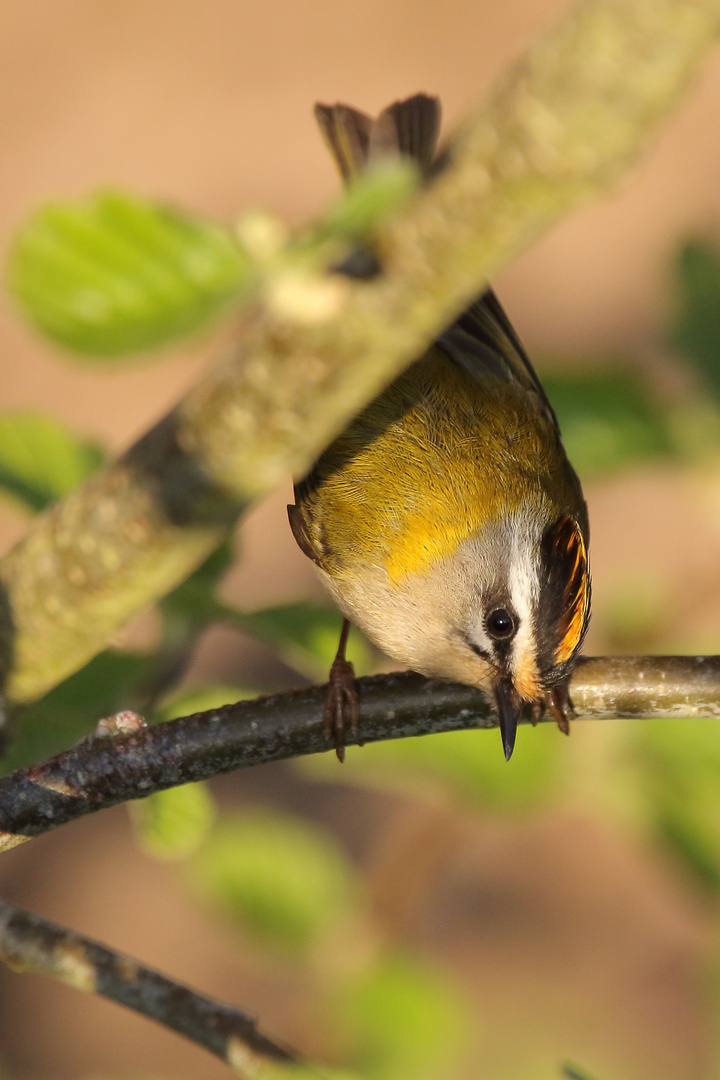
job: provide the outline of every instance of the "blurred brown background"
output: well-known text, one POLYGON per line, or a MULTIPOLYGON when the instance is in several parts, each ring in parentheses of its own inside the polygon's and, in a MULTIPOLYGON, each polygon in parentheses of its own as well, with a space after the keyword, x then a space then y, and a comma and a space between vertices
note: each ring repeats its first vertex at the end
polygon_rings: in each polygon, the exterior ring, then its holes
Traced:
MULTIPOLYGON (((507 0, 503 3, 311 0, 4 0, 0 9, 0 232, 4 252, 15 229, 38 202, 116 184, 230 222, 244 207, 265 206, 296 223, 318 212, 338 186, 312 118, 313 102, 343 100, 370 111, 420 89, 441 95, 447 128, 487 89, 506 63, 566 7, 560 0, 507 0)), ((469 936, 438 929, 427 914, 414 931, 450 963, 483 969, 478 985, 482 1028, 500 1025, 512 1043, 512 1014, 533 1027, 554 1063, 563 1040, 593 1051, 615 1080, 710 1077, 711 1020, 698 1009, 701 954, 711 916, 690 893, 629 841, 600 832, 570 811, 522 826, 491 821, 483 834, 465 835, 444 874, 477 884, 477 869, 504 917, 469 936)), ((720 55, 715 55, 634 172, 601 202, 573 215, 503 273, 495 285, 531 354, 654 353, 668 303, 667 260, 680 236, 720 231, 720 55)), ((8 897, 113 944, 261 1015, 267 1027, 292 1039, 294 1018, 271 978, 256 973, 172 886, 172 874, 134 852, 122 810, 75 826, 2 857, 0 885, 8 897)), ((598 616, 587 651, 605 650, 602 598, 649 569, 678 602, 678 628, 697 650, 717 651, 720 474, 653 466, 588 487, 598 616)), ((31 977, 0 978, 0 1035, 10 1075, 24 1077, 143 1073, 221 1076, 221 1068, 194 1049, 113 1007, 31 977)), ((126 445, 171 403, 221 345, 207 341, 150 364, 137 362, 115 371, 60 357, 25 327, 5 299, 0 301, 0 408, 42 408, 116 449, 126 445)), ((246 562, 233 576, 232 592, 250 606, 312 594, 318 590, 309 564, 297 550, 286 526, 284 491, 253 513, 245 531, 246 562)), ((234 634, 213 630, 199 650, 198 669, 224 679, 266 661, 234 634)), ((5 545, 23 533, 25 522, 5 504, 0 507, 0 537, 5 545)), ((498 1049, 492 1080, 525 1075, 511 1053, 498 1049)), ((592 733, 576 731, 572 753, 596 752, 592 733)), ((242 779, 243 791, 263 791, 261 774, 242 779)))

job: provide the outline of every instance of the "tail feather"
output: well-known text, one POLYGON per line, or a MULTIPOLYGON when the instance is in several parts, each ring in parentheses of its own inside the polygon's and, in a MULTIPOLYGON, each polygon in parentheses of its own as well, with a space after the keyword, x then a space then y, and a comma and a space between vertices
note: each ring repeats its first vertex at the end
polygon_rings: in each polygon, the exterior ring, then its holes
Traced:
POLYGON ((394 132, 395 144, 392 148, 394 152, 410 156, 418 163, 423 173, 427 172, 432 162, 439 133, 440 121, 440 104, 438 99, 424 94, 418 94, 404 101, 397 102, 385 109, 376 120, 371 132, 370 143, 370 157, 373 158, 376 144, 379 152, 383 152, 382 145, 377 136, 384 125, 391 126, 394 132))
POLYGON ((362 172, 365 167, 385 157, 401 154, 409 156, 417 162, 424 174, 431 165, 439 132, 440 118, 440 103, 437 99, 424 94, 418 94, 404 101, 397 102, 387 108, 375 119, 346 105, 338 104, 331 106, 320 104, 315 105, 315 117, 343 179, 346 183, 362 172))
POLYGON ((367 163, 371 128, 373 124, 372 118, 365 114, 348 106, 340 104, 329 106, 318 103, 315 107, 314 113, 324 138, 345 183, 363 171, 367 163))

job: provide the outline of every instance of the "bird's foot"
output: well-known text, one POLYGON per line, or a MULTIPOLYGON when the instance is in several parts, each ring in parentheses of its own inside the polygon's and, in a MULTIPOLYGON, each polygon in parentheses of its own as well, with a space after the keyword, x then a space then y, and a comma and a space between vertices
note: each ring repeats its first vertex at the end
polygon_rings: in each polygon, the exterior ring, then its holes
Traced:
POLYGON ((567 685, 563 683, 552 687, 545 694, 545 706, 555 720, 561 732, 566 735, 570 735, 570 721, 574 716, 574 710, 569 695, 567 685))
POLYGON ((346 733, 349 727, 352 738, 362 745, 358 735, 360 713, 359 696, 356 688, 353 664, 338 654, 332 665, 330 672, 323 716, 323 734, 327 740, 333 739, 338 761, 343 762, 345 757, 346 733))
POLYGON ((545 711, 549 712, 555 720, 561 732, 570 735, 570 721, 574 715, 574 710, 571 702, 566 684, 559 684, 552 687, 545 692, 543 699, 533 701, 531 708, 531 722, 535 727, 545 711))

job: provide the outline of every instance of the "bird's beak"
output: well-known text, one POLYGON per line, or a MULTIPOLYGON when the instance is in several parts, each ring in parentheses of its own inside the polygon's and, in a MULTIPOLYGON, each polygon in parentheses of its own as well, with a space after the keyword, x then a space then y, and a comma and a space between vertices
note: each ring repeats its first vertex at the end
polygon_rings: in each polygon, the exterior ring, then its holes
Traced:
POLYGON ((494 685, 494 693, 498 712, 505 759, 509 761, 514 749, 517 727, 521 706, 521 699, 511 680, 506 677, 497 679, 494 685))

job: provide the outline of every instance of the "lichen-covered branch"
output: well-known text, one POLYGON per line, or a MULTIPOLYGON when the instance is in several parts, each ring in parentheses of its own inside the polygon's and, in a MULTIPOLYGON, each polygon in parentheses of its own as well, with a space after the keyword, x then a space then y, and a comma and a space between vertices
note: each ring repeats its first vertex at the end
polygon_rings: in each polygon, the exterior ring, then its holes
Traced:
MULTIPOLYGON (((26 768, 0 779, 0 852, 78 817, 173 786, 204 779, 243 767, 329 750, 322 728, 324 686, 234 704, 119 735, 90 738, 44 763, 26 768)), ((720 718, 720 657, 632 657, 580 658, 570 690, 578 720, 622 718, 695 717, 720 718)), ((465 686, 426 679, 412 671, 357 680, 362 710, 361 733, 364 743, 471 728, 494 728, 499 723, 494 707, 481 692, 465 686)), ((528 712, 522 722, 531 721, 528 712)))
POLYGON ((291 1063, 301 1061, 294 1051, 270 1039, 259 1031, 253 1018, 238 1009, 207 997, 143 965, 131 957, 116 952, 101 944, 0 900, 0 959, 15 971, 49 975, 79 990, 108 998, 174 1030, 222 1059, 240 1075, 249 1078, 258 1075, 268 1061, 291 1063))
POLYGON ((200 382, 170 415, 124 457, 37 522, 32 534, 0 562, 0 644, 7 644, 0 668, 8 671, 6 690, 11 702, 33 700, 100 650, 119 626, 182 579, 218 541, 248 501, 271 490, 291 473, 300 474, 344 423, 431 340, 501 266, 564 213, 604 188, 630 163, 678 97, 714 39, 720 17, 720 0, 581 0, 507 75, 486 103, 465 120, 451 144, 438 174, 370 238, 380 257, 381 274, 365 282, 291 277, 281 260, 265 284, 266 299, 247 314, 235 355, 200 382))

